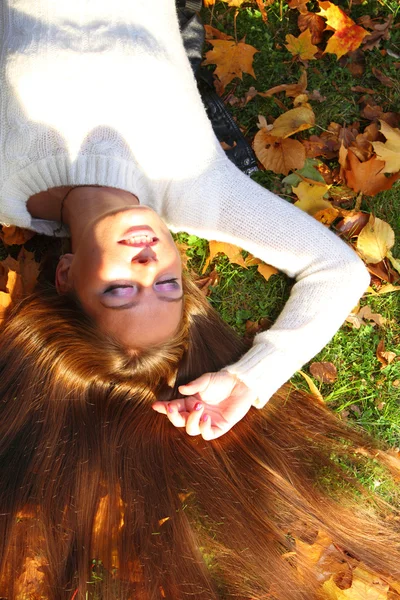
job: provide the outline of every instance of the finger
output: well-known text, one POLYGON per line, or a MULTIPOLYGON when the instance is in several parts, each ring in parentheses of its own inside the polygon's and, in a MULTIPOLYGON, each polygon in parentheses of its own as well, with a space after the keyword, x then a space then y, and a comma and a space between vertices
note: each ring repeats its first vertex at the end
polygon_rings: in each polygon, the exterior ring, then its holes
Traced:
POLYGON ((167 415, 168 412, 171 412, 172 407, 176 408, 178 412, 182 412, 186 411, 186 405, 184 399, 177 399, 167 402, 157 401, 152 404, 152 408, 159 413, 167 415))
POLYGON ((200 433, 204 440, 208 441, 216 439, 226 433, 227 429, 219 427, 218 425, 213 425, 213 422, 211 416, 204 413, 200 421, 200 433))
POLYGON ((176 406, 172 405, 173 406, 168 406, 167 413, 167 417, 170 422, 176 427, 180 428, 185 427, 190 413, 186 411, 179 412, 176 406))
POLYGON ((192 381, 187 384, 182 385, 178 388, 180 392, 185 395, 190 395, 198 393, 204 391, 208 387, 210 380, 210 374, 207 373, 192 381))
POLYGON ((204 410, 204 405, 198 401, 194 407, 193 411, 189 413, 186 423, 186 432, 191 436, 195 436, 201 434, 199 423, 200 425, 200 419, 204 410))

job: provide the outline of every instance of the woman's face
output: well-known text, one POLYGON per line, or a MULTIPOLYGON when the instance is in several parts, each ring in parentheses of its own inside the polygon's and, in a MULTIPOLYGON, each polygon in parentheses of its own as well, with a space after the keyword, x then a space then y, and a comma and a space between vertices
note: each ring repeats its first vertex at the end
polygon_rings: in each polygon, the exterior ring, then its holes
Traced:
POLYGON ((66 277, 68 288, 76 293, 84 309, 98 324, 102 331, 111 334, 124 345, 133 348, 141 348, 164 342, 173 336, 181 320, 183 307, 182 274, 180 254, 166 225, 154 211, 144 206, 135 206, 109 214, 86 227, 71 255, 65 255, 66 277))

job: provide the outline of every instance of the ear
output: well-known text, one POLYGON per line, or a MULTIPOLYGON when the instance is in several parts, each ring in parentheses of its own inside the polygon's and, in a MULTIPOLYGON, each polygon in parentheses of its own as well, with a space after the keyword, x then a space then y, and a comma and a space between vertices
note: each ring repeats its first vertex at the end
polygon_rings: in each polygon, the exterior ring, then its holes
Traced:
POLYGON ((72 283, 70 275, 70 269, 74 255, 72 254, 65 254, 61 256, 56 268, 55 283, 56 289, 58 294, 61 295, 68 293, 72 288, 72 283))

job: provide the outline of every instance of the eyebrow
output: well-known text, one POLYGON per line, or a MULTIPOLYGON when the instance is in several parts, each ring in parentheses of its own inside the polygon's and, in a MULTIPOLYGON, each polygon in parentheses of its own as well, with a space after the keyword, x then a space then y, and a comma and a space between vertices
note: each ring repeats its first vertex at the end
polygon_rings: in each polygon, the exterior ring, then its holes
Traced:
MULTIPOLYGON (((108 306, 102 303, 103 306, 108 309, 117 310, 123 310, 138 306, 140 302, 135 300, 129 303, 123 305, 117 306, 108 306)), ((182 300, 184 295, 183 293, 182 295, 176 298, 175 298, 168 296, 157 296, 159 300, 166 302, 172 303, 173 302, 178 302, 182 300)))

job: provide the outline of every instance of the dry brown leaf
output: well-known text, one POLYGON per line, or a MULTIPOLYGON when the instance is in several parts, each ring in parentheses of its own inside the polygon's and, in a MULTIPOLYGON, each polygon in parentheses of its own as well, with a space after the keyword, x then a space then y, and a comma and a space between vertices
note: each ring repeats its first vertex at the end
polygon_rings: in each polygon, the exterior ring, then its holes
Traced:
POLYGON ((305 150, 303 145, 297 140, 289 139, 280 139, 271 135, 264 127, 256 135, 253 142, 253 148, 258 159, 265 169, 270 170, 278 174, 288 175, 289 171, 301 169, 304 165, 305 159, 305 150))
POLYGON ((0 232, 0 239, 7 245, 22 245, 34 236, 35 232, 25 229, 14 226, 5 226, 3 225, 0 232))
POLYGON ((386 256, 389 250, 393 247, 395 240, 394 232, 389 224, 371 214, 368 222, 360 233, 357 239, 357 249, 361 256, 365 262, 375 264, 381 262, 386 256))
POLYGON ((384 143, 378 141, 372 142, 373 146, 378 158, 386 163, 383 172, 388 173, 397 173, 400 169, 400 129, 390 127, 385 121, 381 121, 381 131, 387 141, 384 143))
POLYGON ((205 39, 208 40, 213 39, 217 39, 232 40, 233 38, 232 36, 228 35, 213 27, 209 25, 204 25, 205 33, 205 39))
POLYGON ((355 212, 357 213, 346 215, 336 226, 336 230, 342 235, 344 235, 348 238, 357 237, 369 220, 370 215, 368 213, 360 212, 355 212))
POLYGON ((288 50, 293 56, 299 56, 300 59, 304 61, 311 60, 315 59, 315 55, 319 50, 317 46, 312 43, 312 35, 310 29, 305 29, 297 38, 290 34, 286 34, 286 42, 285 46, 288 50))
POLYGON ((322 42, 322 35, 325 29, 325 22, 323 18, 317 14, 311 12, 307 12, 304 14, 300 14, 298 18, 298 26, 301 32, 305 31, 307 28, 311 33, 311 44, 318 44, 322 42))
POLYGON ((213 45, 213 49, 206 53, 205 58, 202 64, 205 65, 216 64, 215 74, 219 79, 223 86, 225 87, 236 77, 242 78, 243 73, 247 73, 251 75, 255 78, 255 74, 252 66, 254 55, 258 50, 252 46, 241 41, 237 43, 233 40, 218 39, 216 40, 209 40, 209 44, 213 45))
POLYGON ((279 116, 274 122, 272 128, 269 132, 272 136, 280 138, 286 138, 296 133, 314 126, 315 124, 315 115, 311 108, 307 106, 302 106, 290 110, 279 116))
POLYGON ((382 191, 390 189, 395 181, 400 178, 400 173, 394 174, 387 178, 383 172, 386 163, 374 157, 365 162, 360 162, 353 152, 349 149, 347 157, 349 165, 348 169, 344 168, 347 185, 356 192, 361 192, 368 196, 373 196, 382 191))
POLYGON ((396 86, 396 80, 391 78, 375 67, 372 67, 372 71, 374 75, 383 85, 387 87, 392 88, 396 86))
POLYGON ((285 91, 286 97, 296 97, 300 94, 305 93, 307 86, 307 73, 305 69, 304 69, 299 79, 298 83, 290 84, 282 84, 269 89, 265 92, 260 92, 259 95, 263 97, 268 97, 280 92, 285 91))
POLYGON ((289 8, 293 9, 297 9, 302 14, 304 14, 308 12, 307 5, 308 0, 289 0, 288 4, 289 8))
POLYGON ((333 384, 337 379, 337 371, 336 367, 333 363, 329 362, 315 362, 310 365, 310 372, 316 379, 322 383, 333 384))
POLYGON ((374 326, 375 324, 379 326, 383 326, 386 320, 381 314, 377 313, 373 313, 369 305, 366 305, 354 312, 353 312, 346 318, 346 322, 351 323, 355 329, 360 329, 360 327, 367 324, 366 321, 372 321, 371 325, 374 326))
POLYGON ((393 362, 396 357, 397 356, 395 352, 391 351, 386 351, 385 348, 384 340, 380 340, 378 344, 376 352, 376 356, 378 360, 382 365, 381 369, 385 368, 386 367, 393 362))

